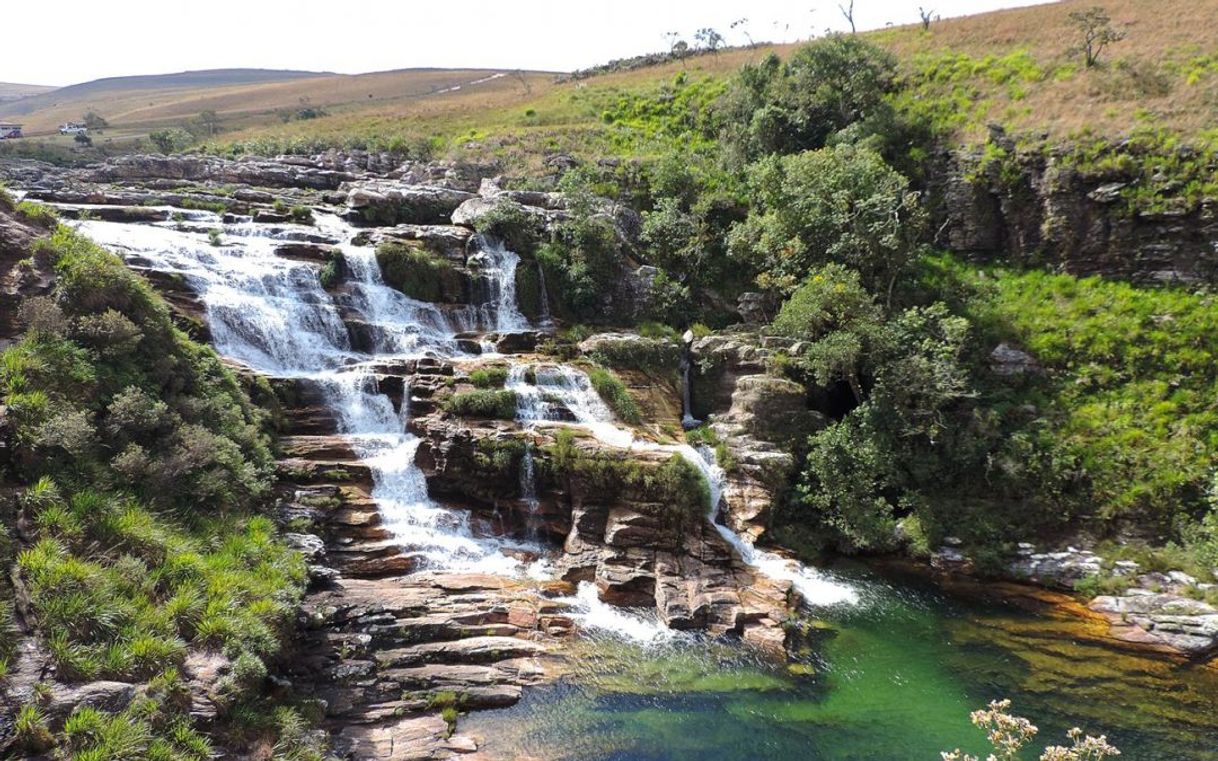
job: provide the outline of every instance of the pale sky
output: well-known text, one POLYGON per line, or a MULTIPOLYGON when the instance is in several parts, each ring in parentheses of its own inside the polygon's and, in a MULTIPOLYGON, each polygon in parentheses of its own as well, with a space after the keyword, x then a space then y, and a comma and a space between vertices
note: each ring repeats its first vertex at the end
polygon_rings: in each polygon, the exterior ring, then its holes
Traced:
MULTIPOLYGON (((747 16, 749 33, 757 40, 792 41, 846 26, 835 0, 445 0, 103 0, 0 0, 0 82, 63 85, 105 77, 218 68, 277 68, 356 73, 414 67, 511 68, 569 70, 668 47, 663 34, 676 31, 691 41, 697 28, 715 27, 734 45, 746 42, 734 21, 747 16)), ((933 7, 943 18, 999 8, 1035 4, 1039 0, 854 0, 858 29, 917 22, 919 4, 933 7)))

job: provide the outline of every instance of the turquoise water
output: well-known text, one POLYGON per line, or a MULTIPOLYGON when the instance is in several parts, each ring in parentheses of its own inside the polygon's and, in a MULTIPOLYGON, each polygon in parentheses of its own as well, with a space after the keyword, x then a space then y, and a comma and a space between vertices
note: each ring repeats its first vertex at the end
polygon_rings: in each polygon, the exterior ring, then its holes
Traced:
POLYGON ((960 746, 973 753, 988 751, 981 733, 969 724, 968 713, 1001 696, 1014 700, 1013 711, 1041 727, 1040 745, 1065 743, 1065 730, 1077 725, 1094 734, 1106 733, 1127 759, 1186 760, 1218 759, 1218 671, 1119 647, 1101 637, 1103 627, 1052 606, 998 593, 951 597, 930 583, 915 579, 884 580, 857 570, 850 575, 866 590, 861 606, 824 615, 819 625, 807 628, 805 654, 793 665, 769 662, 733 643, 683 642, 648 648, 594 636, 577 646, 575 672, 556 685, 526 691, 525 700, 509 709, 472 715, 462 720, 460 731, 485 738, 488 751, 497 756, 593 761, 743 761, 747 759, 805 759, 812 761, 939 759, 939 752, 960 746))

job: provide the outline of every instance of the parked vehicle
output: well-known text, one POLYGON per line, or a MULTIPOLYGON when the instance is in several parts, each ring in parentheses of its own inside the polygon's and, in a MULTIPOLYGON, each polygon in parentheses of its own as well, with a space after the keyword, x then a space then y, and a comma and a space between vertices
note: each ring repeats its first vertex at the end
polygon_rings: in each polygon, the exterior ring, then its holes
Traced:
POLYGON ((82 123, 69 122, 60 126, 59 131, 61 135, 87 134, 88 128, 82 123))
POLYGON ((22 138, 23 134, 22 129, 23 125, 11 123, 0 123, 0 140, 22 138))

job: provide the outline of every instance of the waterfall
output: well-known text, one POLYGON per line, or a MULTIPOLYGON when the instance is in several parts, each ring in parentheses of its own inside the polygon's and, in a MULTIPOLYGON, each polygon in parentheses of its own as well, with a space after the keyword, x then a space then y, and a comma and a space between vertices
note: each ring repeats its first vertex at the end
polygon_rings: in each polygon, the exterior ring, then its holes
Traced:
POLYGON ((615 638, 641 644, 660 644, 692 636, 669 628, 653 612, 641 613, 621 609, 601 601, 595 584, 587 581, 580 581, 575 596, 558 598, 556 602, 571 606, 570 616, 580 624, 581 629, 606 634, 615 638))
POLYGON ((480 307, 482 324, 486 330, 502 333, 515 333, 529 330, 531 326, 519 309, 516 293, 516 273, 519 262, 519 255, 510 250, 500 241, 483 236, 477 236, 472 240, 478 251, 468 260, 480 267, 480 273, 487 292, 485 301, 480 307))
POLYGON ((597 439, 612 446, 628 448, 634 440, 633 433, 614 424, 613 414, 595 389, 586 373, 565 365, 537 365, 532 367, 516 364, 510 368, 506 388, 515 392, 517 397, 517 419, 525 424, 572 419, 591 432, 597 439))
POLYGON ((530 571, 504 550, 537 548, 473 535, 467 512, 444 509, 429 498, 425 477, 414 461, 420 441, 407 431, 409 400, 396 413, 389 397, 381 393, 370 364, 387 356, 432 354, 451 355, 457 351, 452 329, 434 306, 411 300, 384 284, 372 249, 351 245, 354 231, 336 218, 319 216, 319 228, 338 241, 354 276, 339 304, 321 287, 316 267, 275 257, 276 242, 257 225, 226 226, 223 246, 212 246, 204 233, 176 229, 176 223, 145 225, 89 221, 77 222, 77 228, 100 244, 120 252, 130 263, 182 276, 203 302, 217 351, 269 376, 302 378, 319 386, 358 458, 370 468, 373 478, 372 495, 393 538, 425 567, 513 575, 530 571), (352 349, 343 317, 372 326, 374 337, 371 355, 352 349))
POLYGON ((540 513, 540 502, 537 495, 535 464, 533 451, 534 445, 530 440, 526 445, 520 464, 519 487, 521 500, 525 503, 526 513, 526 524, 527 538, 532 541, 538 541, 541 518, 540 513))
POLYGON ((543 328, 553 328, 554 322, 550 310, 548 293, 544 269, 539 260, 536 265, 538 280, 539 306, 539 326, 543 328))
POLYGON ((688 446, 681 448, 680 453, 703 473, 709 486, 710 496, 709 520, 724 540, 733 548, 744 563, 765 577, 788 582, 807 606, 824 607, 842 604, 855 604, 860 600, 857 590, 847 584, 833 579, 829 575, 788 558, 756 548, 750 540, 736 533, 718 520, 726 483, 726 475, 717 462, 714 450, 704 445, 695 450, 688 446))
POLYGON ((698 426, 702 422, 694 418, 692 404, 692 379, 691 375, 693 362, 692 351, 692 344, 694 337, 692 331, 687 330, 682 337, 682 355, 680 368, 682 375, 683 392, 682 397, 683 410, 682 425, 684 429, 689 430, 698 426))

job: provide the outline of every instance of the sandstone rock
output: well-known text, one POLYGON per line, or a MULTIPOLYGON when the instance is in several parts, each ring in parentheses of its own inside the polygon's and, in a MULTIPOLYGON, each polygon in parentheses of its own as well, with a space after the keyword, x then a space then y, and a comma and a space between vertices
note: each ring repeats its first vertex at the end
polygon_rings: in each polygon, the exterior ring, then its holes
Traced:
POLYGON ((446 224, 460 205, 475 196, 463 191, 431 185, 410 185, 394 181, 378 180, 367 180, 350 185, 348 200, 349 209, 348 218, 356 222, 385 226, 404 224, 419 225, 441 225, 446 224))

